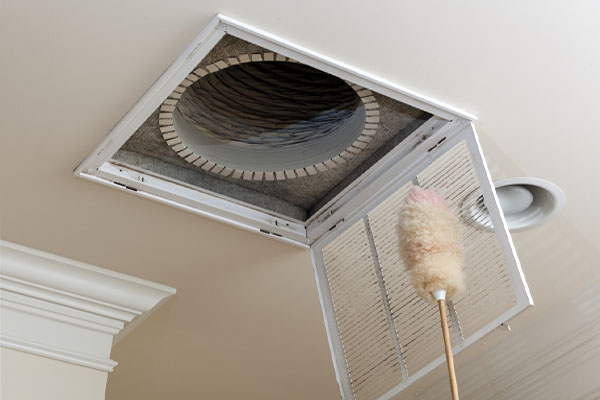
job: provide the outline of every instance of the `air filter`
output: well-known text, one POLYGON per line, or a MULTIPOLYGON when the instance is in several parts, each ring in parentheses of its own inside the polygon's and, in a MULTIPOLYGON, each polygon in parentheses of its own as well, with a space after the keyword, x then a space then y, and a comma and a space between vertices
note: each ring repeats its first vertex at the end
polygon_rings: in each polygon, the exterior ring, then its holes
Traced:
POLYGON ((414 182, 443 194, 460 220, 466 255, 467 293, 447 305, 457 353, 532 304, 479 147, 471 115, 237 21, 218 14, 75 171, 76 175, 303 247, 310 248, 338 381, 344 399, 391 399, 443 362, 443 344, 439 337, 437 309, 417 299, 397 252, 396 225, 398 208, 414 182), (486 210, 484 226, 478 220, 478 209, 486 210))
MULTIPOLYGON (((325 235, 312 248, 319 287, 340 386, 345 399, 391 399, 412 383, 444 362, 444 347, 439 335, 439 317, 437 308, 422 301, 412 287, 398 250, 397 227, 399 209, 416 181, 422 188, 433 189, 444 197, 455 214, 459 215, 471 193, 484 191, 493 196, 475 138, 459 135, 434 149, 411 168, 361 210, 346 218, 337 232, 325 235)), ((498 229, 482 229, 479 225, 461 221, 461 235, 465 248, 467 292, 448 304, 448 315, 455 353, 460 351, 531 304, 531 299, 501 220, 497 218, 498 229)))

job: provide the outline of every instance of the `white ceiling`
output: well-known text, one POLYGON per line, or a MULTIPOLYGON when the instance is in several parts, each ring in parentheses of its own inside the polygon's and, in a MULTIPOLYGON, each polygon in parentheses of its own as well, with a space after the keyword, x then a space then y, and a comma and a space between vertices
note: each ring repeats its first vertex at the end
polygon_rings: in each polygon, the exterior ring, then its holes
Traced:
MULTIPOLYGON (((515 235, 515 241, 537 306, 511 322, 512 332, 496 332, 458 357, 458 377, 464 399, 596 399, 600 394, 597 372, 600 368, 600 275, 599 260, 600 214, 595 206, 600 193, 597 177, 600 162, 595 153, 600 144, 593 118, 600 103, 600 26, 597 22, 600 2, 584 1, 483 2, 479 1, 252 1, 35 1, 4 0, 0 6, 0 33, 1 225, 1 238, 177 287, 180 292, 114 348, 113 358, 121 363, 109 378, 107 398, 328 399, 339 397, 330 358, 308 252, 130 195, 75 178, 71 172, 217 11, 478 115, 477 127, 495 178, 528 174, 558 183, 566 191, 567 205, 561 216, 544 227, 515 235)), ((446 378, 442 368, 408 395, 423 399, 445 398, 446 378)))

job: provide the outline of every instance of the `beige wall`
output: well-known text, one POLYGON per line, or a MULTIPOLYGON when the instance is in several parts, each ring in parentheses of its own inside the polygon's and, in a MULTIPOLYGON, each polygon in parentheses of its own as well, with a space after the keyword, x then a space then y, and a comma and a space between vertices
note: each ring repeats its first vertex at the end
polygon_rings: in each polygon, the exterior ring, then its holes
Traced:
POLYGON ((49 400, 104 400, 107 377, 107 373, 89 368, 0 347, 0 399, 5 400, 36 400, 40 399, 49 400))

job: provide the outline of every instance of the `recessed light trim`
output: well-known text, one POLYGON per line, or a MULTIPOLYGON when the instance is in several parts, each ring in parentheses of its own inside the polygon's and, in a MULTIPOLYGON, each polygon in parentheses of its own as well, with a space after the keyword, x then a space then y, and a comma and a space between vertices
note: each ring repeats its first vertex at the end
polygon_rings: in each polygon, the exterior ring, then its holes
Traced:
MULTIPOLYGON (((537 226, 545 222, 561 211, 565 203, 564 193, 558 186, 551 182, 542 179, 530 177, 517 177, 495 181, 494 186, 509 230, 518 231, 537 226)), ((462 217, 470 223, 475 224, 486 230, 492 229, 492 223, 481 193, 477 191, 468 196, 463 203, 462 217)))

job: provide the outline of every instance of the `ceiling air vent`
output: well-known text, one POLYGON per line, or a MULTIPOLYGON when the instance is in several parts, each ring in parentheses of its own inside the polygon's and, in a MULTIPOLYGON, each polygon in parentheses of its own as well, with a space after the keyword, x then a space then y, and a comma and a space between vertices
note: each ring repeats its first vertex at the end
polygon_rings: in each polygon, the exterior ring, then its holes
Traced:
POLYGON ((530 296, 480 150, 471 115, 219 14, 174 62, 76 170, 75 174, 107 185, 311 249, 334 364, 344 399, 392 399, 443 362, 443 346, 437 331, 436 308, 418 301, 409 283, 396 249, 396 211, 413 183, 438 190, 461 217, 461 228, 467 254, 468 292, 448 307, 457 353, 532 304, 530 296), (485 228, 471 218, 473 207, 486 208, 485 228))

